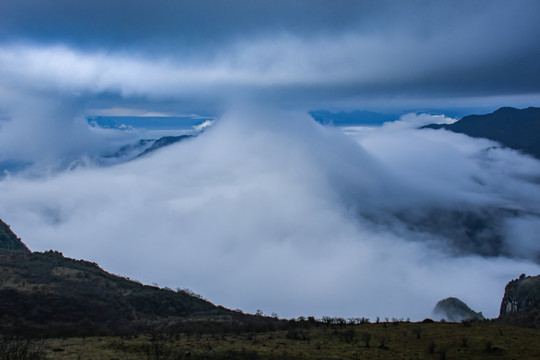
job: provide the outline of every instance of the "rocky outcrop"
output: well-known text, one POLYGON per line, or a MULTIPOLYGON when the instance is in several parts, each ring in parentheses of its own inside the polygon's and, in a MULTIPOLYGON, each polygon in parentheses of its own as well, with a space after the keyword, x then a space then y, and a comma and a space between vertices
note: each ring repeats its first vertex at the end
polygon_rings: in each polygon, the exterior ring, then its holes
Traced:
POLYGON ((485 319, 481 312, 476 312, 474 311, 462 301, 458 299, 453 297, 449 297, 449 298, 439 301, 434 308, 433 313, 436 317, 439 317, 452 322, 459 322, 465 320, 473 320, 480 321, 485 319))
POLYGON ((508 323, 525 326, 540 328, 540 275, 534 276, 527 276, 523 273, 519 278, 511 281, 505 286, 505 293, 501 303, 499 319, 501 319, 508 323))
POLYGON ((540 309, 540 275, 531 277, 524 274, 522 274, 519 279, 513 280, 506 285, 505 292, 501 305, 500 312, 500 316, 510 315, 522 312, 526 312, 540 309))
POLYGON ((29 253, 30 251, 22 241, 12 232, 10 227, 0 219, 0 249, 10 250, 21 251, 29 253))

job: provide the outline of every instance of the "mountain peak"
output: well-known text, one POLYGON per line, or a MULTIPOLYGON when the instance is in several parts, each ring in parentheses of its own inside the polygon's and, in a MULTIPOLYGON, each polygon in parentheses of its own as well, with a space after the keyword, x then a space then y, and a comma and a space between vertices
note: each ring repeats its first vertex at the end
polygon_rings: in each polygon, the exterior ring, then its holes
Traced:
POLYGON ((14 234, 9 225, 0 220, 0 249, 10 250, 21 251, 29 253, 30 251, 26 245, 22 242, 20 238, 18 238, 16 234, 14 234))
POLYGON ((481 312, 476 312, 474 311, 462 301, 457 298, 453 297, 449 297, 449 298, 439 301, 436 305, 433 311, 434 314, 442 317, 449 321, 456 322, 464 320, 483 320, 484 318, 481 312))
POLYGON ((534 107, 529 107, 525 109, 518 109, 510 107, 502 107, 492 113, 483 115, 469 115, 452 124, 430 124, 421 128, 440 129, 444 129, 459 133, 465 134, 472 137, 489 139, 498 142, 502 145, 507 147, 533 156, 540 159, 540 141, 538 135, 540 132, 540 108, 534 107))

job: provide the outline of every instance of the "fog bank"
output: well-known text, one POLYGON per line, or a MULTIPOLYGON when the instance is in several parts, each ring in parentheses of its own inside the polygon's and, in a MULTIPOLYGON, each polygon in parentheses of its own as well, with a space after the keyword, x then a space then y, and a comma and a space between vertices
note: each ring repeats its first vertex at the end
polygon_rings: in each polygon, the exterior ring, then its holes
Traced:
MULTIPOLYGON (((337 128, 324 128, 305 114, 279 111, 267 108, 241 108, 227 113, 200 137, 169 146, 144 158, 108 168, 89 166, 34 179, 11 174, 0 181, 0 217, 10 224, 32 250, 58 249, 67 256, 95 261, 107 270, 148 283, 156 282, 161 286, 190 288, 216 303, 254 313, 258 309, 285 317, 315 315, 385 317, 424 319, 438 300, 454 295, 488 317, 496 317, 506 282, 522 273, 539 273, 538 256, 540 249, 536 237, 539 221, 539 162, 506 149, 489 149, 492 143, 442 131, 421 131, 398 123, 347 135, 337 128), (494 213, 503 223, 493 230, 499 237, 494 254, 485 253, 477 246, 468 246, 468 239, 456 240, 454 213, 466 210, 473 214, 494 213), (436 227, 429 223, 434 213, 441 214, 436 227)), ((489 239, 481 234, 470 241, 489 239)))

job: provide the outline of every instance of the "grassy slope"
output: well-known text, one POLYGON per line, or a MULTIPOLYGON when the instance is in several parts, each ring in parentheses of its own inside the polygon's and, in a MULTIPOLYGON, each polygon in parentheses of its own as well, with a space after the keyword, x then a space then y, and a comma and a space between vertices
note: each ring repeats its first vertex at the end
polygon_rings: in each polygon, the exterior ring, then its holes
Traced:
POLYGON ((333 326, 320 325, 312 329, 219 335, 199 335, 171 334, 153 342, 149 336, 126 338, 115 337, 58 339, 48 340, 46 344, 49 359, 76 359, 81 358, 104 359, 139 359, 144 358, 155 359, 156 353, 151 349, 160 348, 159 358, 164 360, 186 358, 185 353, 189 350, 191 359, 537 359, 540 355, 540 330, 480 323, 469 326, 453 323, 412 323, 380 324, 333 326), (370 346, 366 347, 365 334, 371 334, 370 346))
POLYGON ((94 263, 66 258, 59 252, 30 253, 2 250, 0 254, 0 316, 0 327, 5 328, 13 323, 24 323, 31 327, 46 328, 51 324, 65 324, 64 328, 78 324, 76 328, 109 330, 127 326, 134 321, 154 321, 166 318, 197 316, 223 316, 233 314, 229 310, 215 306, 209 302, 182 291, 176 291, 143 285, 125 278, 107 273, 94 263))

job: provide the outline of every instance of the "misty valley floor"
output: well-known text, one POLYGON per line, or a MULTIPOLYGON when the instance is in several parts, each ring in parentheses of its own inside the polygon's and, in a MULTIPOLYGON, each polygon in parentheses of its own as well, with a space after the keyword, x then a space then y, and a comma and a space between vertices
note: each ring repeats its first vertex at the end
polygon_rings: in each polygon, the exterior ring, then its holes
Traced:
POLYGON ((121 337, 101 337, 48 339, 43 345, 48 359, 242 359, 538 359, 540 355, 540 330, 495 324, 389 322, 374 324, 339 325, 320 324, 314 327, 292 327, 287 331, 274 331, 258 333, 212 334, 159 333, 121 337))

